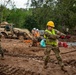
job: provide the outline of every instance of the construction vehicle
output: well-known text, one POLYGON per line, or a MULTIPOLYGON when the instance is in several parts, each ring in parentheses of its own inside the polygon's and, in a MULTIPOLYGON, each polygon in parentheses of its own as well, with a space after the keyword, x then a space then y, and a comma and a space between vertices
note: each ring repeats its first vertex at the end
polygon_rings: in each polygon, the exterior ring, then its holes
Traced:
POLYGON ((1 32, 3 37, 6 38, 10 38, 8 37, 15 38, 13 37, 20 39, 32 39, 33 37, 30 31, 27 29, 14 28, 14 25, 12 24, 7 23, 9 22, 2 22, 0 25, 0 32, 1 32))

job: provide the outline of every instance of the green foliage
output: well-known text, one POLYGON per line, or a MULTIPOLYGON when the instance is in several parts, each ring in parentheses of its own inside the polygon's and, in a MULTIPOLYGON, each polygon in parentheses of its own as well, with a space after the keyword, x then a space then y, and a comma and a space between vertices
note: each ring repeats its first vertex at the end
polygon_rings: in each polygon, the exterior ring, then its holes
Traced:
POLYGON ((28 16, 25 18, 24 27, 25 28, 26 28, 30 30, 30 31, 34 28, 38 28, 38 27, 37 23, 33 17, 34 16, 28 16))
POLYGON ((76 0, 31 0, 32 4, 31 3, 32 8, 28 9, 30 10, 22 9, 14 8, 10 10, 6 8, 6 6, 1 5, 0 8, 0 22, 5 21, 15 24, 15 27, 26 28, 28 28, 30 30, 35 27, 41 29, 45 29, 46 27, 47 22, 50 20, 54 21, 56 27, 54 27, 60 30, 62 30, 64 28, 68 27, 72 29, 76 26, 76 0))
POLYGON ((15 27, 23 28, 24 26, 25 18, 30 14, 31 16, 31 11, 28 11, 24 9, 12 9, 9 16, 8 15, 7 21, 8 21, 15 24, 15 27))
POLYGON ((0 22, 5 21, 6 21, 7 18, 9 14, 9 8, 8 10, 5 6, 1 5, 0 8, 0 22), (7 13, 6 14, 6 12, 7 12, 7 13))
POLYGON ((40 3, 36 1, 40 1, 38 0, 33 0, 32 5, 34 4, 34 8, 35 7, 33 11, 32 9, 33 13, 34 18, 35 17, 38 24, 41 29, 44 28, 45 28, 46 23, 50 20, 53 20, 55 23, 56 28, 58 29, 62 29, 63 27, 67 28, 65 27, 74 28, 76 24, 76 0, 56 0, 58 1, 52 0, 46 0, 45 5, 43 2, 41 6, 37 6, 37 5, 40 3), (35 4, 35 2, 36 3, 36 7, 35 4))
POLYGON ((73 9, 73 6, 76 1, 74 0, 62 0, 64 1, 60 0, 61 1, 57 0, 60 1, 56 4, 56 8, 55 8, 57 13, 60 13, 58 15, 60 16, 58 16, 60 20, 59 19, 59 24, 63 23, 62 24, 63 27, 65 24, 66 27, 73 28, 75 25, 75 18, 74 17, 76 14, 75 15, 76 9, 75 11, 71 11, 74 10, 76 8, 73 9), (71 9, 72 9, 73 10, 71 10, 71 9))

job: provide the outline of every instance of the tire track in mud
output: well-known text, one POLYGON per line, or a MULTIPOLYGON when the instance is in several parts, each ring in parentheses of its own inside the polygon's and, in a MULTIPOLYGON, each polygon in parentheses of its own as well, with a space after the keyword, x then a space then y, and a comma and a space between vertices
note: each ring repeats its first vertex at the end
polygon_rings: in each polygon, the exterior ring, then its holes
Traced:
MULTIPOLYGON (((50 75, 50 73, 52 73, 54 71, 60 75, 60 73, 63 73, 61 74, 64 75, 76 75, 76 65, 75 67, 76 63, 76 60, 69 60, 69 61, 65 63, 72 65, 72 67, 68 68, 66 72, 65 72, 61 70, 60 69, 59 67, 51 69, 47 69, 50 71, 46 71, 49 73, 43 74, 40 72, 33 71, 28 69, 25 69, 21 67, 16 67, 8 65, 3 65, 5 64, 0 63, 0 75, 50 75), (61 72, 59 73, 57 72, 61 72), (73 67, 75 68, 72 68, 73 67)), ((53 75, 54 75, 54 74, 53 73, 53 75)))
POLYGON ((43 56, 37 56, 33 55, 21 54, 17 54, 9 53, 5 53, 5 55, 15 57, 21 57, 29 59, 42 60, 43 60, 43 56))
POLYGON ((19 67, 20 68, 7 65, 4 65, 0 64, 0 75, 42 75, 39 73, 35 72, 21 68, 19 67))
MULTIPOLYGON (((6 52, 5 51, 5 55, 15 57, 21 57, 30 59, 41 60, 43 61, 43 56, 39 56, 30 54, 18 54, 6 52)), ((71 50, 73 51, 69 51, 61 53, 62 54, 66 54, 74 52, 76 52, 76 50, 71 50)), ((56 54, 54 54, 49 55, 52 56, 56 54)))
MULTIPOLYGON (((34 72, 32 71, 19 68, 17 68, 7 65, 3 65, 3 68, 0 63, 0 73, 3 73, 3 75, 43 75, 40 73, 34 72), (6 67, 6 68, 5 69, 5 67, 6 67)), ((43 61, 43 56, 39 56, 26 54, 17 54, 9 53, 5 53, 5 55, 13 57, 20 57, 29 59, 33 59, 39 61, 43 61)), ((71 66, 71 69, 68 69, 67 72, 63 73, 69 75, 76 75, 76 70, 75 72, 76 66, 76 60, 75 59, 71 59, 68 61, 65 60, 64 62, 65 66, 69 66, 67 65, 71 66)), ((69 53, 76 52, 76 50, 71 50, 73 51, 68 51, 64 53, 60 53, 62 54, 66 54, 69 53)), ((56 64, 55 61, 57 60, 53 60, 54 61, 52 63, 56 64)), ((56 54, 54 54, 49 55, 52 56, 56 54)))

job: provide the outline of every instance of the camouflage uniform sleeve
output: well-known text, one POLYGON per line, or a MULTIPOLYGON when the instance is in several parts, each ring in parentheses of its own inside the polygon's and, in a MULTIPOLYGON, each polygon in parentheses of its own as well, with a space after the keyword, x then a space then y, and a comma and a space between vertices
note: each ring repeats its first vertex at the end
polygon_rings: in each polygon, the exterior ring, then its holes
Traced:
POLYGON ((1 31, 0 33, 0 49, 1 47, 1 31))
POLYGON ((55 29, 56 34, 59 36, 60 35, 62 35, 67 36, 65 34, 55 29))
POLYGON ((57 35, 53 35, 45 31, 44 34, 44 35, 50 39, 57 39, 58 38, 57 35))

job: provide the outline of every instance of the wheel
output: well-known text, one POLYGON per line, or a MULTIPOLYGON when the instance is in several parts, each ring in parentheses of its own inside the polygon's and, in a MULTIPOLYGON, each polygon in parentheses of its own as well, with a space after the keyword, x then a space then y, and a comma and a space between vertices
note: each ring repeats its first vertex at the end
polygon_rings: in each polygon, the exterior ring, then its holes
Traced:
POLYGON ((5 39, 5 36, 3 35, 0 37, 3 39, 5 39))
POLYGON ((4 35, 3 33, 1 38, 5 39, 5 38, 9 37, 5 34, 4 35))

